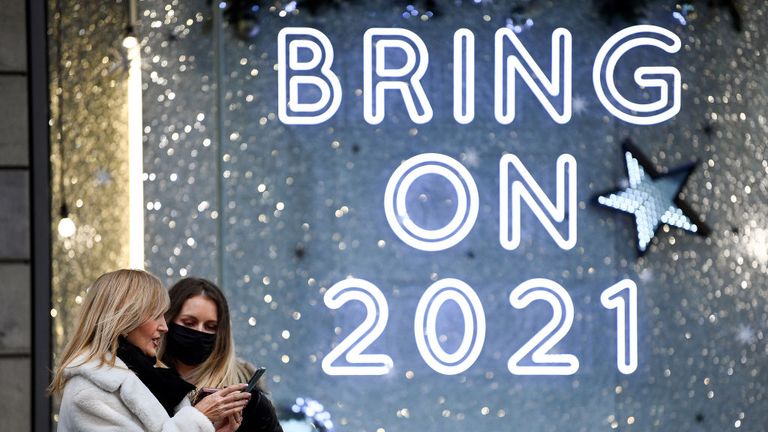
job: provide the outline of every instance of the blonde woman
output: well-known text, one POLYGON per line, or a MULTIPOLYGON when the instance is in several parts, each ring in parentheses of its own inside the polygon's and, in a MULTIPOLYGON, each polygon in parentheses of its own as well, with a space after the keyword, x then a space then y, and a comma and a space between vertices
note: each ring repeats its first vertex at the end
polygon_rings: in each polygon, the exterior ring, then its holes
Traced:
POLYGON ((240 425, 242 408, 247 404, 250 394, 241 392, 245 385, 234 385, 208 396, 194 407, 190 406, 186 395, 195 388, 180 378, 174 370, 157 366, 155 357, 162 337, 167 330, 164 314, 169 304, 169 296, 158 279, 146 272, 137 270, 119 270, 100 276, 90 288, 85 299, 72 337, 62 353, 49 391, 62 395, 58 432, 104 430, 168 432, 191 432, 234 431, 240 425))
MULTIPOLYGON (((186 278, 177 282, 170 290, 170 307, 166 314, 169 327, 169 331, 160 347, 160 357, 164 363, 176 369, 185 380, 195 385, 198 389, 223 387, 236 383, 248 381, 255 369, 251 364, 236 358, 234 342, 232 335, 228 303, 222 291, 214 284, 206 279, 196 278, 186 278)), ((243 411, 243 420, 238 432, 282 432, 273 406, 261 386, 243 411)))

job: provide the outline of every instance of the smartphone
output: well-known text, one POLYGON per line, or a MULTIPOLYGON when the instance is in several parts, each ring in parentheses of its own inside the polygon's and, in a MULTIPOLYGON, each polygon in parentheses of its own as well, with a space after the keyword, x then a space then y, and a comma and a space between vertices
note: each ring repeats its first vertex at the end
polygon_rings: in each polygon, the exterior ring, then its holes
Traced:
POLYGON ((257 390, 257 384, 259 380, 264 374, 267 368, 261 367, 257 369, 249 380, 248 384, 244 392, 248 392, 254 394, 257 390))

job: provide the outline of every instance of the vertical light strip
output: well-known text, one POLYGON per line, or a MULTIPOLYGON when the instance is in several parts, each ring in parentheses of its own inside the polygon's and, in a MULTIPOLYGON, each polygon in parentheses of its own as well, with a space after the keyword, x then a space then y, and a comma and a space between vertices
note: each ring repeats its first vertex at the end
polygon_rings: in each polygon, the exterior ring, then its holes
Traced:
POLYGON ((124 42, 130 64, 127 83, 129 168, 129 268, 144 269, 144 212, 143 179, 142 105, 141 72, 141 60, 140 45, 134 36, 127 36, 124 42))

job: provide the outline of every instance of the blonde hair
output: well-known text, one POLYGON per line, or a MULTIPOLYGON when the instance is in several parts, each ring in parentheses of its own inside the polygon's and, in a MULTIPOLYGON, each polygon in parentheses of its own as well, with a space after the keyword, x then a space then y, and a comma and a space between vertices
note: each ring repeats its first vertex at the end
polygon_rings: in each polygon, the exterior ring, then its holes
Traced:
POLYGON ((147 272, 140 270, 122 269, 101 275, 88 290, 74 328, 74 333, 64 349, 54 373, 54 377, 48 391, 52 393, 60 393, 66 383, 64 372, 79 356, 83 356, 82 363, 98 359, 100 365, 107 364, 114 367, 119 336, 124 336, 140 326, 149 319, 153 319, 163 314, 169 307, 169 298, 159 279, 147 272))
MULTIPOLYGON (((218 326, 213 350, 210 356, 201 364, 194 368, 186 379, 198 388, 209 387, 221 387, 243 382, 243 374, 238 365, 235 353, 234 342, 231 330, 231 324, 228 303, 224 294, 218 286, 206 279, 189 277, 178 281, 169 291, 171 304, 166 314, 166 322, 173 322, 179 315, 185 302, 190 298, 202 295, 212 301, 216 305, 218 326)), ((176 361, 172 353, 167 350, 166 338, 164 338, 158 350, 158 357, 167 365, 174 366, 176 361)))

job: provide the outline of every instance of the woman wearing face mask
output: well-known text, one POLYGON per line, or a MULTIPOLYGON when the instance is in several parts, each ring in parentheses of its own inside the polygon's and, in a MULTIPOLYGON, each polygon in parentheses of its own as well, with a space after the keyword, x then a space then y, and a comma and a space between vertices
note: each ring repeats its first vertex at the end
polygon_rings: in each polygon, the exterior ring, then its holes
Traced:
MULTIPOLYGON (((226 387, 236 383, 247 382, 255 369, 252 365, 236 358, 227 300, 220 289, 210 281, 199 278, 186 278, 177 282, 170 290, 170 307, 166 314, 169 330, 160 347, 159 354, 164 363, 174 367, 185 380, 197 387, 198 391, 204 388, 217 388, 226 387)), ((238 431, 282 432, 273 406, 261 386, 243 411, 242 423, 238 431)))
POLYGON ((205 432, 221 431, 234 431, 238 425, 235 416, 239 416, 250 395, 240 392, 244 386, 233 386, 223 390, 201 402, 194 408, 188 403, 187 394, 195 388, 188 384, 172 369, 158 367, 155 356, 161 337, 167 330, 164 314, 169 304, 169 297, 158 279, 146 272, 137 270, 118 270, 99 277, 89 289, 71 338, 60 357, 50 388, 50 392, 62 394, 58 432, 104 430, 168 432, 172 431, 205 432))

